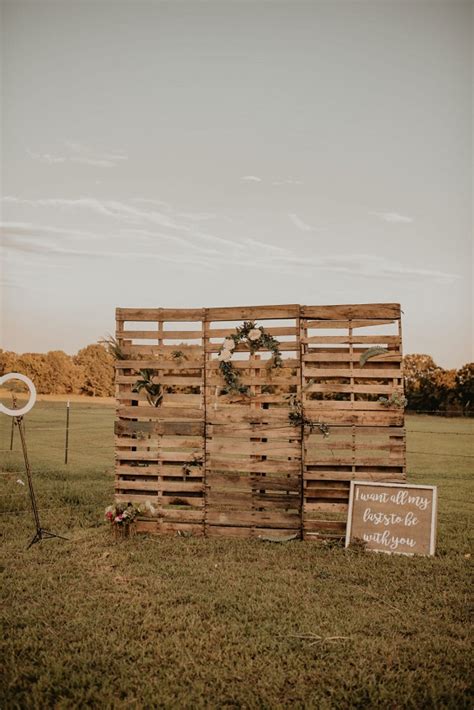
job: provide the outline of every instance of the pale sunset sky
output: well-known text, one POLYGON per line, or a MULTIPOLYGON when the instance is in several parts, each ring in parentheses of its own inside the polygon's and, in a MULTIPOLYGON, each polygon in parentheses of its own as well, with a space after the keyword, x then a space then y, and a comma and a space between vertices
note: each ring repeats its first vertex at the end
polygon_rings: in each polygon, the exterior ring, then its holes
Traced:
POLYGON ((151 1, 2 1, 2 198, 1 347, 20 352, 62 349, 70 353, 114 330, 114 307, 195 307, 289 303, 316 304, 400 302, 404 313, 404 352, 429 352, 442 367, 457 367, 473 359, 472 102, 472 3, 459 1, 378 0, 169 2, 151 1))

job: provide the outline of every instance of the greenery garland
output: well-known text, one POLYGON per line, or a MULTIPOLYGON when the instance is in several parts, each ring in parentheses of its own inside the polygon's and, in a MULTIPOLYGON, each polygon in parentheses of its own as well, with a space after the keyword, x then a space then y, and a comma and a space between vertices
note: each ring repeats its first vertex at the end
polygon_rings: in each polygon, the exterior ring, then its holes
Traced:
POLYGON ((289 395, 290 410, 288 416, 289 422, 296 427, 301 427, 304 429, 309 429, 309 434, 313 433, 317 428, 326 439, 329 435, 330 431, 328 424, 320 421, 316 422, 308 418, 304 413, 303 405, 300 399, 295 395, 289 395))
POLYGON ((401 395, 398 393, 394 393, 388 398, 381 396, 377 399, 381 404, 386 407, 394 407, 402 409, 406 407, 408 401, 405 396, 401 395))
POLYGON ((225 339, 224 343, 218 353, 219 365, 219 370, 226 384, 224 394, 234 393, 245 394, 249 394, 249 387, 241 384, 239 374, 232 364, 231 359, 234 350, 241 342, 245 342, 252 355, 259 350, 264 349, 268 350, 273 354, 270 363, 272 368, 278 368, 282 367, 282 359, 278 341, 272 336, 266 332, 262 326, 257 326, 254 321, 245 321, 242 326, 237 327, 235 332, 225 339))
POLYGON ((151 369, 143 369, 139 371, 139 373, 142 379, 138 379, 134 386, 132 388, 132 393, 140 393, 141 389, 145 389, 147 400, 152 406, 157 407, 161 405, 164 393, 162 385, 158 383, 153 382, 154 373, 155 371, 151 369))

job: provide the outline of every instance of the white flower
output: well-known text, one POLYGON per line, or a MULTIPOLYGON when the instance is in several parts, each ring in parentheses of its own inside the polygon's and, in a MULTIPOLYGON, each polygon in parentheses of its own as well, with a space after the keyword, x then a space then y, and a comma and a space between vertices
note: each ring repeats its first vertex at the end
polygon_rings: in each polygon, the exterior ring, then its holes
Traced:
POLYGON ((23 480, 19 478, 16 481, 16 483, 20 485, 25 486, 25 484, 23 480))
POLYGON ((226 338, 224 341, 223 345, 223 349, 226 350, 231 351, 235 349, 235 344, 234 340, 230 338, 226 338))
POLYGON ((222 362, 225 362, 230 361, 232 354, 230 351, 226 350, 222 350, 218 356, 218 360, 222 362))
POLYGON ((146 501, 145 506, 144 506, 146 511, 152 515, 152 516, 157 515, 158 511, 152 504, 150 501, 146 501))
POLYGON ((252 341, 256 341, 261 337, 262 333, 259 328, 253 328, 248 334, 248 339, 252 341))

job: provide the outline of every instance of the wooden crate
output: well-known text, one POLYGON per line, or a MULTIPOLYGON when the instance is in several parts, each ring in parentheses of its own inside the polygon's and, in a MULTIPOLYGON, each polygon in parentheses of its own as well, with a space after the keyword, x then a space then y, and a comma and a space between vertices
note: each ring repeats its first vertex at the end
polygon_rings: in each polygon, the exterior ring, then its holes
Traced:
POLYGON ((117 360, 116 394, 118 403, 116 427, 116 499, 138 502, 150 500, 160 512, 156 520, 139 522, 138 529, 159 533, 187 532, 192 534, 241 536, 245 537, 296 534, 308 539, 344 533, 350 480, 399 481, 405 480, 405 441, 403 409, 378 401, 403 391, 400 312, 398 303, 342 306, 302 306, 296 305, 190 309, 117 309, 117 337, 124 359, 117 360), (282 368, 268 368, 269 352, 250 353, 245 344, 238 345, 232 361, 242 384, 249 386, 250 396, 226 394, 217 356, 223 342, 244 321, 254 321, 279 341, 282 368), (141 369, 151 369, 164 390, 162 405, 155 407, 147 403, 146 394, 132 392, 141 369), (329 426, 329 436, 325 438, 318 425, 312 433, 289 422, 291 395, 302 401, 305 415, 322 428, 329 426), (387 349, 361 366, 360 355, 372 345, 387 349))

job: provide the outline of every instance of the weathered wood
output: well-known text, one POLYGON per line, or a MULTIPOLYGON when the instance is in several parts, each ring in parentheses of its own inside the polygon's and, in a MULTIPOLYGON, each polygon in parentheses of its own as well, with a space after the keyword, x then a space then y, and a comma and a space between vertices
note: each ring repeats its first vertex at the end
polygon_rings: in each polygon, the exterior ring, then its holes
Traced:
POLYGON ((177 321, 196 321, 203 320, 204 316, 204 309, 169 309, 163 308, 145 309, 123 308, 116 308, 116 318, 122 321, 146 321, 150 322, 177 321))
POLYGON ((223 321, 240 321, 274 319, 289 319, 299 317, 300 306, 296 304, 289 305, 265 306, 251 306, 215 308, 207 309, 207 317, 210 322, 223 321))
POLYGON ((301 310, 300 314, 302 318, 306 318, 322 320, 361 319, 379 319, 384 320, 388 319, 392 320, 400 318, 401 311, 400 304, 382 304, 361 304, 341 305, 319 306, 301 306, 301 310))

